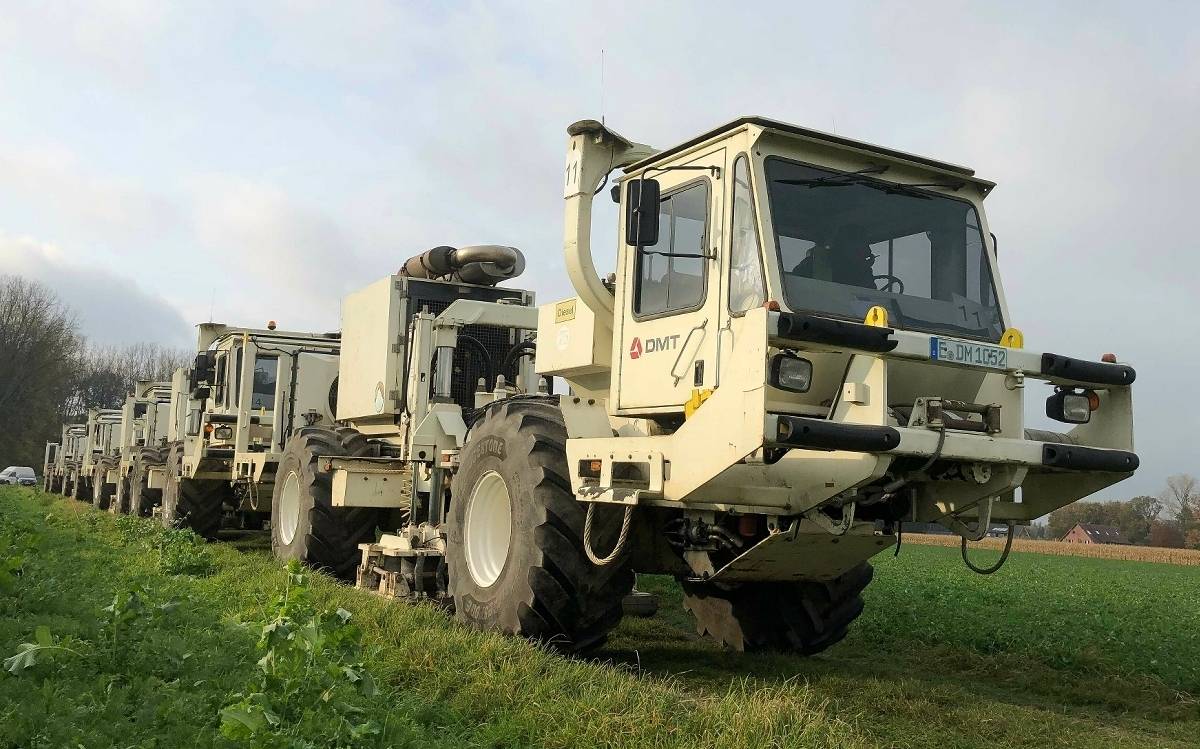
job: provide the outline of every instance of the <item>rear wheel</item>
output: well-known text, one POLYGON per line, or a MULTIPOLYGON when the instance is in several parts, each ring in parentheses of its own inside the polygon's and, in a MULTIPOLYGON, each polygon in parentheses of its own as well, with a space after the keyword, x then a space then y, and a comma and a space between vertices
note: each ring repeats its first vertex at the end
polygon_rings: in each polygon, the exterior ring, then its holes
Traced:
POLYGON ((225 501, 231 492, 228 483, 220 480, 189 479, 182 476, 182 452, 179 446, 173 446, 168 461, 168 475, 163 494, 163 507, 162 520, 165 527, 188 528, 200 536, 210 540, 215 539, 220 529, 225 501))
POLYGON ((786 651, 806 655, 818 653, 841 641, 863 609, 862 591, 874 576, 871 565, 864 562, 830 582, 753 582, 726 589, 711 583, 684 582, 684 606, 696 619, 697 631, 739 651, 766 650, 786 651))
MULTIPOLYGON (((621 560, 600 568, 589 562, 582 545, 585 510, 570 491, 565 454, 566 431, 556 402, 550 399, 509 399, 488 409, 469 432, 452 485, 447 554, 449 584, 458 619, 473 627, 519 635, 551 644, 567 652, 584 650, 601 645, 622 616, 622 599, 633 586, 633 574, 621 560)), ((616 532, 609 513, 598 512, 597 546, 610 549, 616 532)))
POLYGON ((298 431, 285 448, 277 469, 272 497, 271 526, 272 548, 277 559, 298 560, 310 566, 323 569, 344 580, 354 580, 361 556, 358 544, 375 541, 375 529, 386 518, 386 511, 378 508, 342 508, 332 506, 332 477, 318 466, 318 457, 356 457, 368 454, 370 447, 365 438, 355 430, 345 427, 334 430, 316 427, 307 427, 298 431))
POLYGON ((150 517, 154 507, 161 503, 163 493, 162 489, 152 489, 148 487, 150 468, 155 467, 161 467, 164 463, 164 448, 157 448, 145 447, 135 459, 132 471, 127 484, 127 490, 129 498, 129 510, 130 514, 141 517, 150 517))

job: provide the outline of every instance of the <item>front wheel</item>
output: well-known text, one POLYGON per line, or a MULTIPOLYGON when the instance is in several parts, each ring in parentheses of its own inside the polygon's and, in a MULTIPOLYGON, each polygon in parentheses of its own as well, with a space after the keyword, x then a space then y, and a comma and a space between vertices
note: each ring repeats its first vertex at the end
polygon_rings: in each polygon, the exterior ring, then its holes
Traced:
POLYGON ((221 526, 225 501, 231 492, 228 482, 217 480, 190 479, 182 476, 182 452, 180 446, 173 446, 168 461, 168 475, 163 493, 162 523, 166 528, 187 528, 203 538, 211 540, 216 538, 221 526))
POLYGON ((340 579, 354 580, 361 556, 358 544, 374 542, 376 527, 385 520, 386 510, 367 507, 333 507, 331 474, 319 468, 319 457, 355 457, 367 454, 369 446, 364 437, 353 429, 343 428, 336 430, 308 426, 301 430, 287 443, 276 472, 272 496, 271 517, 272 550, 280 560, 297 560, 315 568, 324 569, 340 579))
POLYGON ((92 491, 91 481, 80 472, 77 472, 71 486, 70 496, 78 501, 88 503, 93 502, 94 497, 92 491))
POLYGON ((90 482, 91 490, 91 499, 93 506, 100 510, 112 512, 116 509, 113 502, 115 490, 115 485, 106 483, 107 473, 107 466, 102 464, 93 471, 90 482))
MULTIPOLYGON (((569 652, 598 647, 621 619, 623 598, 633 586, 633 572, 620 560, 600 568, 589 562, 582 545, 585 509, 571 494, 565 455, 566 430, 556 402, 548 398, 506 400, 489 408, 468 434, 452 486, 448 523, 447 570, 457 618, 471 627, 513 634, 544 642, 569 652)), ((612 548, 610 513, 602 512, 597 544, 601 548, 612 548)))
POLYGON ((796 582, 749 582, 728 588, 712 583, 683 582, 684 606, 695 618, 698 632, 739 651, 774 650, 813 656, 845 638, 851 624, 863 611, 862 591, 873 578, 873 567, 864 561, 831 582, 800 581, 796 582))

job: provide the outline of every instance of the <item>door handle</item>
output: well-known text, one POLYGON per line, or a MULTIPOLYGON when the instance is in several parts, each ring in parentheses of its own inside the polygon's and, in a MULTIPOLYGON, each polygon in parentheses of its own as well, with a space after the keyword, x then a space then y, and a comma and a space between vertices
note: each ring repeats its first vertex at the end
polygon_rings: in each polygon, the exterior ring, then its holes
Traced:
POLYGON ((680 347, 675 360, 670 370, 670 374, 674 379, 674 384, 677 386, 679 382, 683 379, 684 375, 675 373, 680 363, 693 335, 698 331, 703 331, 708 323, 707 317, 698 325, 692 328, 688 333, 680 347))

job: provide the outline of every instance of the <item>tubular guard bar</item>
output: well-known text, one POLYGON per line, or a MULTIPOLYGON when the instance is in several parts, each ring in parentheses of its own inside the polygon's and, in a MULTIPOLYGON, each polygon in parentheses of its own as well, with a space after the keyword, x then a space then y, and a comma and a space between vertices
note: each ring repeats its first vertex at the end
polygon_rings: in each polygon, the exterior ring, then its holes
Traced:
POLYGON ((836 423, 823 420, 787 415, 778 415, 778 428, 776 438, 778 443, 795 447, 830 450, 842 450, 858 452, 882 452, 894 449, 900 442, 900 433, 892 427, 836 423))
POLYGON ((1041 359, 1041 374, 1082 382, 1118 386, 1126 386, 1132 384, 1136 378, 1136 371, 1128 365, 1111 363, 1087 361, 1051 353, 1043 353, 1041 359))
POLYGON ((800 313, 780 312, 777 329, 780 337, 787 340, 804 341, 829 345, 843 345, 849 348, 865 351, 878 352, 889 352, 896 348, 898 341, 890 337, 894 329, 866 325, 800 313))
POLYGON ((1042 452, 1042 462, 1045 466, 1072 470, 1116 472, 1133 472, 1138 468, 1140 461, 1135 453, 1124 451, 1092 448, 1074 445, 1054 444, 1044 444, 1042 452))

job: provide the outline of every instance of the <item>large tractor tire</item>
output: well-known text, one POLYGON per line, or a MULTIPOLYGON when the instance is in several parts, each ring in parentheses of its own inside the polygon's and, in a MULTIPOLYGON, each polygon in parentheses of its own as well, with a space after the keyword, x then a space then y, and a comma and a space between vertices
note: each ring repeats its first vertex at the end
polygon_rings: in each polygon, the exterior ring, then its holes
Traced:
POLYGON ((272 497, 271 524, 272 548, 276 557, 282 560, 298 560, 312 567, 325 570, 342 580, 354 580, 362 555, 357 545, 374 541, 376 528, 386 519, 387 511, 377 508, 342 508, 332 506, 332 477, 317 464, 320 457, 356 457, 368 455, 370 448, 365 438, 355 430, 344 427, 335 430, 317 427, 306 427, 299 430, 287 444, 278 464, 272 497))
POLYGON ((148 488, 149 468, 164 466, 166 448, 143 447, 134 460, 132 471, 126 482, 126 489, 129 500, 129 514, 140 517, 151 517, 154 507, 162 503, 163 490, 148 488))
POLYGON ((727 590, 711 583, 684 582, 684 607, 696 618, 697 632, 739 651, 772 650, 812 655, 831 647, 845 637, 853 621, 863 612, 862 593, 873 577, 873 568, 865 561, 831 582, 748 582, 727 590))
POLYGON ((128 476, 118 474, 117 482, 115 483, 111 501, 109 511, 115 514, 128 514, 130 505, 129 486, 129 481, 128 476))
POLYGON ((72 483, 70 496, 78 501, 88 503, 93 503, 93 498, 92 487, 90 478, 84 476, 81 470, 76 472, 72 483))
MULTIPOLYGON (((460 456, 460 467, 453 480, 448 523, 447 572, 457 618, 471 627, 523 636, 571 653, 600 646, 622 617, 622 598, 633 588, 633 572, 620 559, 600 568, 589 561, 582 544, 586 510, 570 492, 565 449, 566 431, 558 404, 549 397, 507 400, 490 407, 472 427, 460 456)), ((611 512, 597 512, 596 546, 607 553, 616 535, 611 512)))
POLYGON ((93 506, 100 510, 107 511, 111 513, 119 513, 119 508, 114 504, 115 484, 106 483, 107 473, 110 465, 106 462, 101 462, 93 471, 90 478, 91 492, 91 499, 93 506))
POLYGON ((172 448, 168 461, 168 476, 162 494, 162 522, 166 528, 186 528, 209 541, 215 539, 221 527, 225 502, 230 493, 229 483, 218 480, 190 479, 182 476, 182 452, 177 446, 172 448))

